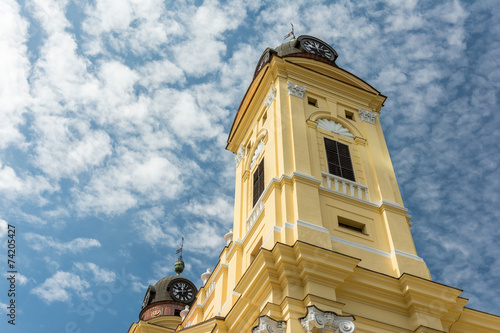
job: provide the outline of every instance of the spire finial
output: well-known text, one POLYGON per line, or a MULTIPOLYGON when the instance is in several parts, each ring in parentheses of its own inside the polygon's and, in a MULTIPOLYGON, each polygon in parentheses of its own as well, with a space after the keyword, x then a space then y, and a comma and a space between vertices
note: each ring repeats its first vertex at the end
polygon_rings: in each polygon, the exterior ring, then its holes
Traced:
POLYGON ((291 36, 293 36, 293 39, 295 39, 294 28, 293 23, 291 23, 291 25, 292 29, 290 33, 289 33, 283 38, 286 39, 291 36))
POLYGON ((174 265, 174 269, 178 276, 179 275, 183 272, 185 266, 183 261, 182 254, 184 238, 182 237, 181 247, 176 251, 176 254, 180 254, 178 259, 174 265))

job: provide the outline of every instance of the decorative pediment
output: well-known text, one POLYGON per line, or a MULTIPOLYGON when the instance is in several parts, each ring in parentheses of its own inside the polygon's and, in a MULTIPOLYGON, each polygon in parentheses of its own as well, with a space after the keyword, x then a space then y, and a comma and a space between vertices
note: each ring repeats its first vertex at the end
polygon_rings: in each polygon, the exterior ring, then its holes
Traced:
POLYGON ((258 325, 252 328, 252 333, 285 333, 286 331, 286 321, 277 321, 267 316, 260 316, 258 325))
POLYGON ((341 316, 329 311, 323 311, 314 306, 307 306, 307 315, 303 318, 300 319, 304 331, 308 333, 352 333, 356 331, 354 323, 353 324, 354 316, 341 316))
POLYGON ((360 116, 361 121, 370 122, 368 123, 374 124, 378 114, 375 112, 373 112, 359 108, 358 112, 360 116))
POLYGON ((304 87, 294 84, 289 81, 287 81, 287 84, 288 94, 291 95, 301 98, 303 98, 303 96, 306 90, 306 87, 304 87))
POLYGON ((256 149, 252 158, 252 159, 250 167, 252 168, 258 159, 258 158, 263 150, 265 145, 263 138, 259 143, 256 149))
POLYGON ((353 139, 354 137, 347 128, 345 128, 340 124, 337 123, 332 120, 326 119, 327 118, 324 118, 316 120, 317 123, 319 128, 341 135, 348 138, 353 139))

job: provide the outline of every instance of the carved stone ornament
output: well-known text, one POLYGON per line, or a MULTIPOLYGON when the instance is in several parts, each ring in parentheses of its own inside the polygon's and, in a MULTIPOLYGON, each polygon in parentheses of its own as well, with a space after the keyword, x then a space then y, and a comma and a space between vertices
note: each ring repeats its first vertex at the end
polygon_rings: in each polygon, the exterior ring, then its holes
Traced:
POLYGON ((252 158, 251 165, 250 167, 252 168, 256 162, 259 156, 263 150, 265 145, 264 141, 262 140, 261 140, 258 145, 256 149, 252 158))
POLYGON ((267 316, 260 316, 258 325, 252 328, 252 333, 285 333, 286 331, 286 321, 277 321, 267 316))
POLYGON ((307 315, 303 318, 300 319, 304 331, 308 333, 347 333, 352 333, 356 331, 354 323, 353 324, 354 316, 341 316, 329 311, 322 311, 314 306, 307 306, 307 315))
POLYGON ((348 138, 353 139, 354 137, 349 131, 349 130, 345 128, 340 124, 336 123, 332 120, 326 119, 327 118, 323 118, 317 120, 318 127, 325 130, 341 135, 348 138))
POLYGON ((267 97, 264 102, 265 106, 268 107, 270 106, 272 102, 276 97, 276 89, 275 87, 271 85, 270 91, 267 97))
POLYGON ((238 153, 235 156, 235 160, 236 166, 238 166, 240 162, 243 158, 245 154, 246 150, 245 146, 241 145, 239 151, 238 149, 238 153))
POLYGON ((291 95, 301 98, 303 98, 303 96, 306 90, 306 87, 304 87, 294 84, 289 81, 287 81, 287 84, 288 94, 291 95))
POLYGON ((370 122, 368 123, 374 124, 378 114, 375 112, 373 112, 359 108, 358 112, 359 112, 360 117, 361 121, 370 122))

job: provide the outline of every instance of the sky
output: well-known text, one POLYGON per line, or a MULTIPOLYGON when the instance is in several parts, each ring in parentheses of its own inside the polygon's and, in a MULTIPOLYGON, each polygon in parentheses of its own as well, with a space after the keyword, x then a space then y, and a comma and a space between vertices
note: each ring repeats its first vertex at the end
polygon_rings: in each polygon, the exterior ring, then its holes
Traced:
POLYGON ((496 1, 315 1, 311 0, 265 1, 187 1, 131 0, 22 1, 0 0, 0 249, 1 265, 0 304, 3 312, 9 303, 8 240, 15 238, 16 302, 16 326, 9 325, 5 313, 0 320, 0 332, 125 332, 138 317, 147 286, 172 273, 176 253, 184 236, 185 275, 201 287, 200 274, 214 266, 224 245, 223 236, 232 227, 235 156, 224 149, 232 121, 264 49, 281 45, 293 22, 296 35, 312 35, 330 44, 338 53, 337 65, 365 80, 388 97, 380 118, 404 201, 413 222, 412 231, 419 256, 425 259, 434 280, 464 290, 462 296, 469 299, 468 307, 500 315, 500 212, 500 114, 498 105, 500 81, 500 3, 496 1))

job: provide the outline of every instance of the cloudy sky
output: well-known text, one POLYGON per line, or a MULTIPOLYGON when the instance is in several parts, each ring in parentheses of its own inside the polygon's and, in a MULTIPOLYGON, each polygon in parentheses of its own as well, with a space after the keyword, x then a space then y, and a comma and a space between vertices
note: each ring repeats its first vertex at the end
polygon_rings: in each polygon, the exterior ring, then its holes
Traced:
MULTIPOLYGON (((130 0, 24 1, 0 0, 0 241, 2 273, 6 275, 8 224, 16 228, 17 310, 16 327, 8 325, 4 314, 0 323, 1 332, 125 332, 138 315, 147 285, 171 273, 182 235, 185 239, 186 275, 200 286, 199 274, 215 265, 223 244, 222 237, 232 225, 234 157, 224 149, 231 123, 263 49, 280 45, 294 22, 296 34, 311 34, 331 44, 339 54, 338 65, 370 83, 389 98, 380 117, 403 196, 414 224, 412 229, 419 254, 426 260, 434 280, 466 290, 461 295, 471 300, 467 306, 500 315, 500 233, 499 229, 500 177, 500 116, 498 104, 500 77, 500 4, 496 1, 305 1, 130 0)), ((6 278, 0 284, 0 304, 4 309, 8 302, 6 278)))

